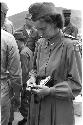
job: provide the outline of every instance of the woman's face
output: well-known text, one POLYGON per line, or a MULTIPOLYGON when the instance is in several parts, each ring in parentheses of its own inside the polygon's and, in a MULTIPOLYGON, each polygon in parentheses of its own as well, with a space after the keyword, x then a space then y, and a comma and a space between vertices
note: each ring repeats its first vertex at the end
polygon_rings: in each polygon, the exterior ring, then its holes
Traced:
POLYGON ((45 38, 49 38, 54 35, 54 26, 51 22, 51 24, 44 21, 44 19, 41 19, 35 22, 35 26, 39 33, 39 35, 45 38))

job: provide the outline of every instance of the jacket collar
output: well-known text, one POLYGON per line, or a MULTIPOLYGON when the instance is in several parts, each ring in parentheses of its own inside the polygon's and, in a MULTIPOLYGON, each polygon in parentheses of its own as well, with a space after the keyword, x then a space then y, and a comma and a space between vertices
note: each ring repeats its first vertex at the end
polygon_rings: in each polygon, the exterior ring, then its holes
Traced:
POLYGON ((55 47, 61 43, 62 43, 63 34, 60 30, 58 33, 49 39, 48 40, 50 46, 54 45, 53 46, 55 47))

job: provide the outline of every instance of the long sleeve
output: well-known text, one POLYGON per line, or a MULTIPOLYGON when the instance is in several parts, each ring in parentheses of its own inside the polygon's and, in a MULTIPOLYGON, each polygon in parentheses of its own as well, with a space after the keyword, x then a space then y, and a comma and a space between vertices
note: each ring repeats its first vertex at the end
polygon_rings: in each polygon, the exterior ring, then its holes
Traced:
POLYGON ((21 63, 22 71, 22 78, 23 84, 27 84, 26 83, 28 79, 28 76, 30 67, 29 63, 30 65, 30 58, 28 54, 24 55, 26 54, 20 54, 21 63))
POLYGON ((20 88, 21 90, 22 78, 22 74, 21 65, 19 51, 15 40, 14 37, 11 37, 10 40, 11 43, 7 45, 7 49, 8 53, 7 52, 8 62, 8 66, 7 67, 9 68, 7 68, 9 72, 10 82, 11 80, 11 86, 12 86, 15 93, 19 92, 20 88))
MULTIPOLYGON (((81 68, 82 70, 81 65, 81 58, 79 50, 79 47, 78 49, 76 45, 74 46, 69 46, 67 52, 67 56, 66 60, 67 60, 65 63, 67 62, 66 67, 67 68, 66 79, 63 81, 58 83, 51 88, 51 94, 58 96, 64 97, 75 98, 81 91, 81 83, 82 75, 81 68)), ((64 75, 63 73, 62 75, 64 75)))

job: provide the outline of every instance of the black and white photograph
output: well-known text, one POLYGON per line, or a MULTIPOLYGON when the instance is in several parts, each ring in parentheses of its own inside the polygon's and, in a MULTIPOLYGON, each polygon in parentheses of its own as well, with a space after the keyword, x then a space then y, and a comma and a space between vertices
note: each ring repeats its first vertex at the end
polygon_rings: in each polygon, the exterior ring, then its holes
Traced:
POLYGON ((83 13, 82 8, 82 0, 0 0, 1 12, 1 58, 0 56, 1 62, 1 83, 0 92, 1 96, 0 101, 0 125, 82 125, 82 27, 82 19, 83 13))

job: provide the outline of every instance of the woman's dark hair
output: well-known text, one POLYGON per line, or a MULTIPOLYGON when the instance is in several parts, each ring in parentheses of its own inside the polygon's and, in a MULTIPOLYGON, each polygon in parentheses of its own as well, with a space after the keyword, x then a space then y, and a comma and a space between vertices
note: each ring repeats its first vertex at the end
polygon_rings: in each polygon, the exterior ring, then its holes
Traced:
POLYGON ((41 18, 43 19, 47 22, 49 23, 53 23, 56 24, 57 27, 61 29, 63 28, 63 19, 61 15, 62 14, 59 14, 55 15, 48 15, 44 17, 41 18))

